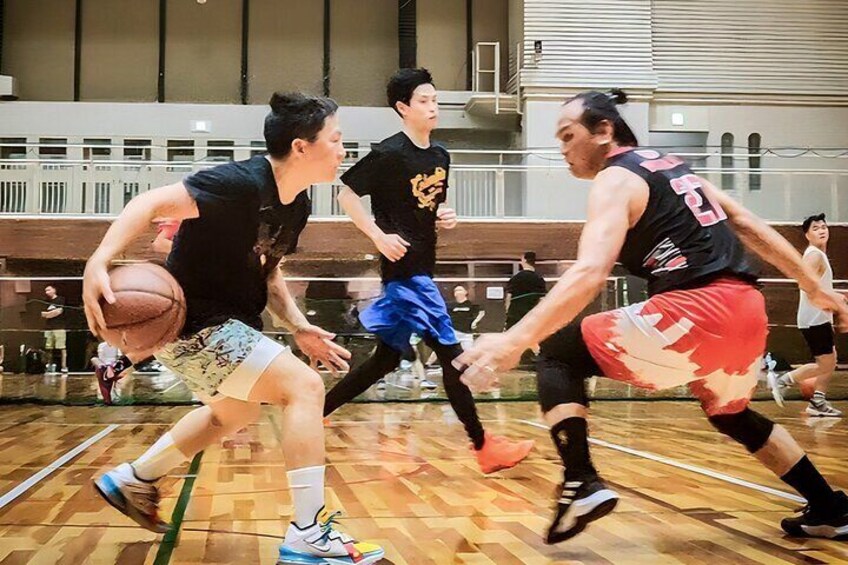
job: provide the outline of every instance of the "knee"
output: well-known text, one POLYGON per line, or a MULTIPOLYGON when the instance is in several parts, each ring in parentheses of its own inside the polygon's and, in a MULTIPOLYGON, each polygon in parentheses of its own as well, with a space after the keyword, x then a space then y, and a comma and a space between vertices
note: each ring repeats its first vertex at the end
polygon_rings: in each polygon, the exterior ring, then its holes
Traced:
POLYGON ((709 416, 708 420, 718 431, 740 443, 752 454, 758 451, 767 443, 775 425, 772 421, 747 407, 743 411, 733 414, 709 416))
POLYGON ((537 385, 539 401, 543 412, 547 414, 561 405, 572 406, 575 410, 579 407, 585 408, 588 404, 588 399, 585 388, 585 380, 589 375, 585 370, 565 362, 543 355, 537 359, 537 385))
POLYGON ((576 417, 586 419, 588 414, 585 405, 577 403, 569 403, 565 404, 560 404, 547 410, 543 411, 543 418, 546 423, 552 427, 556 424, 567 419, 576 417))
POLYGON ((296 389, 297 395, 305 399, 320 399, 322 403, 325 393, 325 389, 323 380, 319 373, 310 369, 298 377, 299 379, 296 389))
POLYGON ((834 350, 834 353, 827 355, 821 356, 816 359, 817 364, 821 372, 826 373, 832 372, 836 369, 837 361, 837 356, 834 350))

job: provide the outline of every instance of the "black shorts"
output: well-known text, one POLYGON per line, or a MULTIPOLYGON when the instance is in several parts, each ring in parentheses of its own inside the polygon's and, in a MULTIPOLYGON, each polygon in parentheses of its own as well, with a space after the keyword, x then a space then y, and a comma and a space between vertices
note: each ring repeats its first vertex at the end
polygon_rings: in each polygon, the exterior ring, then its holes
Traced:
POLYGON ((834 337, 833 328, 831 323, 827 323, 800 329, 806 341, 811 352, 814 357, 833 353, 834 345, 834 337))

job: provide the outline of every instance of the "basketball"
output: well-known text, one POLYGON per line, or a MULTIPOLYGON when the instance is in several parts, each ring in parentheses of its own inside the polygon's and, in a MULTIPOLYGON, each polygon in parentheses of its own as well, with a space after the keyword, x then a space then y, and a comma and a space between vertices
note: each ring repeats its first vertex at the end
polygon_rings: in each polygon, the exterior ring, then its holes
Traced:
POLYGON ((798 384, 801 395, 805 400, 810 400, 815 392, 815 387, 817 378, 813 377, 800 382, 798 384))
POLYGON ((110 279, 116 302, 111 305, 101 298, 101 304, 107 328, 102 337, 110 344, 129 354, 150 354, 177 338, 184 324, 186 308, 182 289, 173 277, 162 267, 148 262, 117 267, 110 271, 110 279))

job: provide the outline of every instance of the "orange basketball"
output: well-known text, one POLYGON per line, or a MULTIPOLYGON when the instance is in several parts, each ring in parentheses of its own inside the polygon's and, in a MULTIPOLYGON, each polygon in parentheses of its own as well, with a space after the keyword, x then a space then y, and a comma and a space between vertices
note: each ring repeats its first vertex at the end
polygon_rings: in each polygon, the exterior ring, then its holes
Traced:
POLYGON ((798 383, 799 389, 802 396, 805 400, 810 400, 815 392, 815 385, 817 380, 815 377, 804 380, 798 383))
POLYGON ((102 336, 108 343, 122 350, 125 354, 150 355, 179 336, 185 321, 186 310, 183 292, 176 280, 163 267, 149 263, 142 263, 116 267, 110 271, 110 284, 116 299, 115 304, 109 304, 101 298, 101 304, 107 329, 102 336))

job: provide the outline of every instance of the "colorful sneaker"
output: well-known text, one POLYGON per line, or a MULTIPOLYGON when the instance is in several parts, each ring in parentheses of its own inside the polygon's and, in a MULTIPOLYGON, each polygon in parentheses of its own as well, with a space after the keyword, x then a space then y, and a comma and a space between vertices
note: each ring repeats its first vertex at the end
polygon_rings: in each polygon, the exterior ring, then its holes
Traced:
POLYGON ((340 513, 336 512, 330 515, 322 508, 312 525, 302 529, 291 523, 286 533, 284 541, 279 550, 278 564, 307 565, 369 565, 377 562, 383 558, 385 552, 379 545, 357 542, 351 537, 335 529, 335 522, 340 513))
POLYGON ((171 526, 159 518, 158 514, 159 494, 158 490, 154 484, 137 478, 130 464, 125 463, 93 480, 95 490, 112 506, 147 530, 157 533, 166 533, 171 526))
POLYGON ((107 375, 108 367, 104 366, 100 366, 95 369, 95 374, 100 392, 105 405, 112 405, 112 390, 114 385, 115 379, 110 379, 107 375))
POLYGON ((513 441, 503 436, 490 435, 487 431, 485 435, 485 441, 482 449, 474 451, 483 474, 488 474, 513 467, 527 457, 534 445, 534 440, 513 441))
POLYGON ((848 496, 840 490, 836 495, 834 507, 839 509, 829 514, 812 511, 809 505, 799 509, 800 516, 789 518, 784 518, 781 522, 781 527, 787 534, 797 537, 818 537, 832 539, 848 539, 848 496))
POLYGON ((546 535, 546 543, 553 544, 564 541, 583 531, 589 523, 610 513, 618 503, 618 495, 606 487, 599 477, 596 476, 588 480, 582 481, 565 481, 560 487, 560 497, 557 504, 555 517, 546 535))
POLYGON ((815 417, 842 417, 842 412, 832 406, 829 402, 825 400, 817 402, 811 400, 805 410, 808 415, 815 417))

